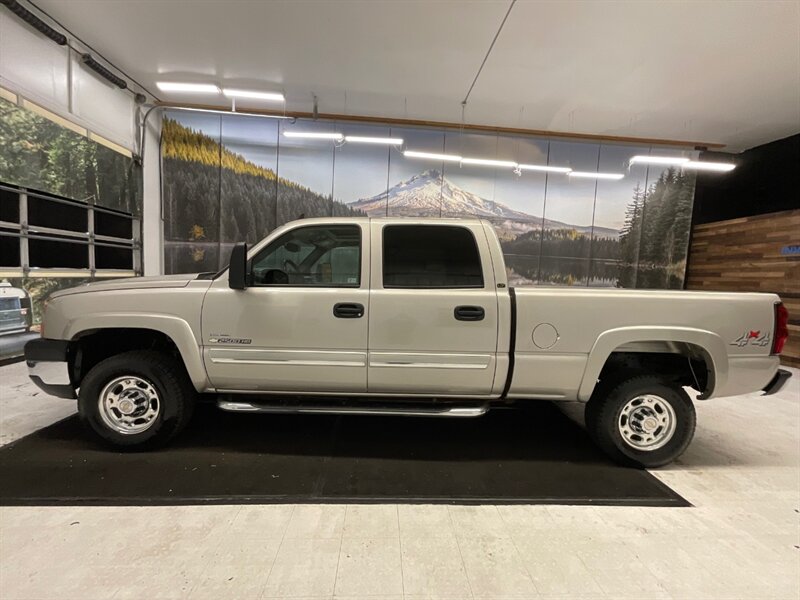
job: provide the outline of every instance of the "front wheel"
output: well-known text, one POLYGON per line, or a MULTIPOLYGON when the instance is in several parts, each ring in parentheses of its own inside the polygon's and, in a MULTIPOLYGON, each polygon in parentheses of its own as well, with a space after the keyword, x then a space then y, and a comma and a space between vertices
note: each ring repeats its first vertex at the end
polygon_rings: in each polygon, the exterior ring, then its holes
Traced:
POLYGON ((598 395, 591 398, 585 410, 587 428, 594 441, 611 457, 624 464, 648 468, 663 466, 673 461, 683 453, 693 438, 696 424, 696 414, 690 398, 680 386, 663 380, 656 376, 645 375, 632 377, 620 382, 608 391, 598 390, 598 395))
POLYGON ((188 422, 192 414, 195 393, 182 364, 163 353, 152 351, 130 351, 105 359, 93 367, 81 382, 78 404, 79 415, 84 423, 107 444, 121 450, 145 450, 164 445, 182 430, 188 422))

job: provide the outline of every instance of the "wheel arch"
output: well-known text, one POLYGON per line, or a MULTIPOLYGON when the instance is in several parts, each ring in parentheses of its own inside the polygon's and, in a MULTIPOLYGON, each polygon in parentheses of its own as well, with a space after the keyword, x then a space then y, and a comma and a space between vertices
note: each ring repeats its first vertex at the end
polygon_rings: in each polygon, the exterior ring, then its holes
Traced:
POLYGON ((202 391, 208 388, 208 380, 199 346, 190 325, 184 319, 163 315, 121 315, 117 314, 101 315, 94 314, 85 318, 73 320, 65 330, 65 338, 75 345, 74 357, 81 351, 88 351, 93 342, 101 346, 87 353, 91 358, 88 365, 72 365, 77 384, 93 361, 134 349, 142 349, 155 347, 167 351, 172 350, 182 362, 196 391, 202 391))
POLYGON ((606 331, 598 337, 590 352, 578 394, 579 401, 589 401, 601 375, 619 355, 637 355, 651 358, 655 356, 687 356, 687 369, 691 369, 693 359, 701 360, 705 364, 706 374, 699 398, 703 399, 711 397, 716 389, 722 388, 727 380, 728 370, 728 358, 724 341, 715 333, 701 329, 677 327, 626 327, 606 331))

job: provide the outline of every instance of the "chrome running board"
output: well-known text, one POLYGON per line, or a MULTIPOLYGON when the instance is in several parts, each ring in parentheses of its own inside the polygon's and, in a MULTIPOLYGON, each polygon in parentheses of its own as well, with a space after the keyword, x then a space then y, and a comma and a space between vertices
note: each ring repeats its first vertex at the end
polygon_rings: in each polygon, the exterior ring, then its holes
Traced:
POLYGON ((425 403, 417 402, 405 404, 399 401, 390 403, 374 404, 361 403, 357 405, 339 403, 335 404, 313 403, 302 404, 296 403, 263 403, 227 400, 218 400, 217 407, 225 411, 247 413, 291 413, 298 414, 305 413, 367 415, 432 417, 456 417, 460 418, 481 416, 488 411, 489 405, 484 403, 471 405, 450 403, 425 403))

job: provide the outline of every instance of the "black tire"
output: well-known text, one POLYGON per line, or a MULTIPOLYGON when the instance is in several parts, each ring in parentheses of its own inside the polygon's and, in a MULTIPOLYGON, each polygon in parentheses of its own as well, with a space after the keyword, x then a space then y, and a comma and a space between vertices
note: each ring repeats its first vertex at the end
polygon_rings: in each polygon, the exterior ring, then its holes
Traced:
MULTIPOLYGON (((603 451, 616 461, 626 465, 648 468, 660 467, 673 461, 683 453, 690 443, 694 435, 696 424, 696 413, 690 398, 680 386, 653 375, 639 375, 620 381, 614 386, 599 389, 591 398, 585 409, 585 417, 587 429, 591 437, 603 451), (675 431, 664 445, 650 450, 637 448, 623 436, 620 430, 620 422, 625 423, 622 413, 628 402, 642 395, 652 395, 667 403, 674 413, 675 431)), ((631 430, 623 426, 623 430, 631 430)))
POLYGON ((83 423, 104 443, 118 450, 133 451, 149 450, 165 445, 187 425, 193 412, 196 393, 182 364, 167 354, 149 350, 138 350, 118 354, 100 362, 91 369, 81 382, 78 401, 78 412, 83 423), (105 387, 114 380, 126 376, 136 377, 153 386, 157 396, 157 414, 143 431, 131 433, 122 433, 114 429, 105 421, 100 409, 100 396, 105 387))

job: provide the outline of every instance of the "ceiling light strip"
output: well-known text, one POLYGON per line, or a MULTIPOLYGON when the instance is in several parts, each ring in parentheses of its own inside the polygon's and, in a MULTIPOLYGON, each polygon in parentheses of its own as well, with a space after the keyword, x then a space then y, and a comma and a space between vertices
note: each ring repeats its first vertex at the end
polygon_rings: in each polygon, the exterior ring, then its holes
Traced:
POLYGON ((685 157, 674 156, 676 157, 665 156, 636 155, 631 158, 629 162, 631 164, 645 164, 668 165, 682 165, 690 161, 690 158, 685 157))
POLYGON ((192 107, 178 106, 167 104, 160 104, 159 106, 168 110, 174 110, 190 112, 196 112, 216 114, 227 115, 234 115, 250 117, 268 118, 275 119, 289 120, 294 121, 296 117, 281 115, 276 115, 259 113, 243 112, 235 112, 231 110, 194 108, 192 107))
POLYGON ((198 93, 210 93, 219 94, 221 91, 219 87, 213 84, 199 83, 169 82, 155 82, 160 91, 169 92, 198 93))
POLYGON ((594 179, 619 180, 624 178, 624 174, 616 173, 587 172, 586 172, 572 171, 568 174, 571 177, 594 179))
POLYGON ((684 169, 701 170, 719 172, 728 172, 734 169, 736 165, 732 163, 706 162, 705 161, 689 161, 680 166, 684 169))
POLYGON ((381 137, 359 136, 349 136, 350 135, 344 137, 346 142, 355 143, 380 144, 389 145, 402 145, 404 141, 402 138, 387 138, 381 137))
POLYGON ((727 172, 733 170, 736 165, 731 163, 726 163, 702 161, 695 161, 685 157, 652 156, 642 155, 635 155, 629 161, 630 165, 637 164, 672 165, 685 169, 727 172))
POLYGON ((412 151, 407 150, 403 153, 405 157, 412 158, 425 159, 438 160, 448 162, 458 162, 462 161, 462 157, 458 155, 443 154, 435 153, 412 151))
POLYGON ((286 131, 282 134, 288 138, 297 138, 320 139, 327 139, 340 141, 344 139, 343 134, 336 132, 308 132, 286 131))
POLYGON ((274 92, 267 92, 247 90, 240 89, 224 88, 222 91, 226 97, 234 98, 255 99, 271 101, 284 102, 285 98, 282 93, 274 92))
POLYGON ((516 162, 512 161, 486 159, 465 157, 461 159, 461 164, 474 165, 496 167, 506 167, 515 168, 518 166, 516 162))
POLYGON ((563 173, 569 173, 573 170, 567 167, 563 167, 543 165, 519 164, 518 167, 521 170, 526 170, 546 172, 563 173))

